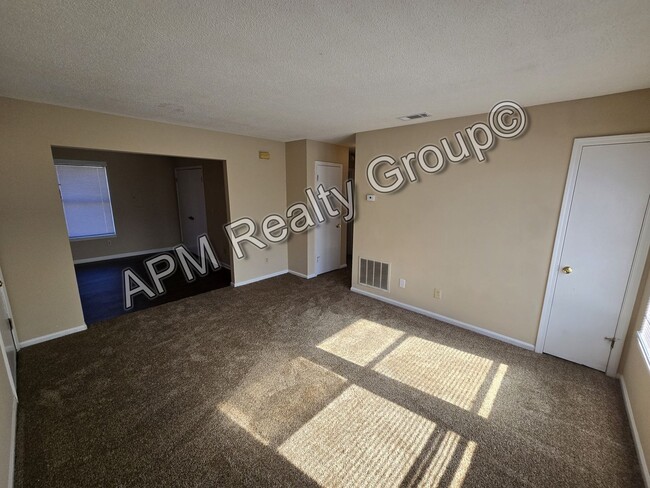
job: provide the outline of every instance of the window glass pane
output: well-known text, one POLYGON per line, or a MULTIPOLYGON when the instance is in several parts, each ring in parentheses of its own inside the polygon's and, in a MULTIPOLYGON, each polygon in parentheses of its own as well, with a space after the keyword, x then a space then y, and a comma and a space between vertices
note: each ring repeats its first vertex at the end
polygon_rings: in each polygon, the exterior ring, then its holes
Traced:
POLYGON ((69 238, 92 237, 106 235, 114 235, 115 231, 106 171, 106 167, 94 166, 57 165, 56 169, 64 210, 69 238))
POLYGON ((647 305, 641 328, 639 334, 641 344, 645 352, 647 358, 650 360, 650 300, 647 305))

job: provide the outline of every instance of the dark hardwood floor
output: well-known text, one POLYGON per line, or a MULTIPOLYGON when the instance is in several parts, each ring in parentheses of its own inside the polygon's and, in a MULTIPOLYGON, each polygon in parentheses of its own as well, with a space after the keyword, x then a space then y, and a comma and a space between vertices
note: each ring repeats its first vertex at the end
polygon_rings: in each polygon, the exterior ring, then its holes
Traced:
POLYGON ((174 274, 163 280, 167 293, 151 300, 142 293, 133 298, 134 308, 128 311, 124 309, 124 304, 122 272, 125 268, 130 268, 150 285, 150 281, 143 262, 152 255, 143 255, 135 257, 75 265, 76 274, 85 321, 88 325, 124 314, 207 292, 219 288, 230 286, 231 280, 231 275, 229 270, 222 267, 216 271, 212 271, 204 277, 198 277, 194 282, 188 283, 179 268, 174 274))

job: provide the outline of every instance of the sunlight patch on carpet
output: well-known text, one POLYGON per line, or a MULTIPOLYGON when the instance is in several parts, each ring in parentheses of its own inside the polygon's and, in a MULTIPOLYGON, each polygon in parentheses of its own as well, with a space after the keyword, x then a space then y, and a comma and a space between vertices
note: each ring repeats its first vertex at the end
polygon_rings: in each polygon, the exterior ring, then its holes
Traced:
POLYGON ((453 478, 449 486, 451 488, 460 488, 463 484, 469 470, 474 455, 478 446, 476 442, 472 441, 468 441, 453 478))
POLYGON ((364 319, 360 319, 321 342, 317 347, 360 366, 366 366, 397 340, 404 335, 404 332, 364 319))
POLYGON ((424 487, 438 487, 457 448, 461 437, 454 432, 448 431, 445 434, 440 445, 436 451, 434 457, 428 465, 421 480, 418 485, 424 487))
POLYGON ((413 483, 409 483, 409 486, 416 486, 424 488, 450 487, 461 488, 470 466, 472 458, 477 446, 474 441, 466 441, 458 434, 452 431, 447 431, 429 455, 430 459, 424 462, 416 474, 412 476, 413 483))
POLYGON ((494 361, 450 347, 416 337, 409 337, 377 364, 373 370, 390 378, 401 382, 466 410, 471 410, 474 405, 477 396, 494 361))
POLYGON ((218 406, 219 410, 264 445, 278 445, 326 405, 330 400, 338 395, 346 383, 346 379, 303 357, 289 360, 262 362, 252 369, 230 398, 218 406))
POLYGON ((487 419, 491 412, 499 390, 500 390, 503 380, 508 369, 508 366, 504 364, 500 364, 497 369, 496 373, 492 379, 491 384, 484 398, 481 406, 478 412, 479 416, 487 419))
POLYGON ((398 405, 353 384, 338 397, 280 446, 278 452, 322 486, 357 487, 396 486, 402 481, 436 428, 436 424, 398 405))

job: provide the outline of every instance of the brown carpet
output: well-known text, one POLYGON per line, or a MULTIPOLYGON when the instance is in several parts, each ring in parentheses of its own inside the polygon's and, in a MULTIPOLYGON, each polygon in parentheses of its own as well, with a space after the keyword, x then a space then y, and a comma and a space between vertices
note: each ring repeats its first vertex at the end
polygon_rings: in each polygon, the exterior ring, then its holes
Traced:
POLYGON ((349 292, 349 274, 342 270, 308 281, 288 275, 239 288, 226 288, 99 323, 85 332, 25 349, 19 355, 20 398, 17 442, 16 487, 302 486, 641 487, 642 481, 618 382, 598 372, 551 357, 539 355, 349 292))

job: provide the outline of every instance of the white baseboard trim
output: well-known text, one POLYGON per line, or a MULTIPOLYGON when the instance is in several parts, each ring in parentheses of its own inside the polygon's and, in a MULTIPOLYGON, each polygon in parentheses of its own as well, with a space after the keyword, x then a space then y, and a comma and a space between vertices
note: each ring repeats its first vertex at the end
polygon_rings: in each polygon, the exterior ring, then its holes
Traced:
POLYGON ((624 378, 623 376, 620 376, 621 389, 623 394, 624 402, 628 417, 640 465, 645 484, 646 487, 650 487, 650 473, 645 458, 639 434, 636 425, 624 378))
POLYGON ((513 345, 520 347, 527 350, 534 350, 534 345, 473 325, 448 317, 417 307, 410 305, 357 288, 353 286, 350 291, 405 309, 432 318, 457 326, 488 337, 513 345))
POLYGON ((14 484, 15 462, 15 452, 17 429, 17 407, 18 403, 16 399, 12 397, 13 398, 12 417, 11 435, 10 444, 10 456, 8 470, 8 487, 13 488, 14 484))
POLYGON ((57 332, 42 336, 27 340, 20 343, 21 348, 23 347, 27 347, 44 342, 68 335, 75 333, 80 332, 87 330, 87 324, 82 324, 82 325, 57 332))
POLYGON ((220 266, 226 269, 231 270, 231 265, 227 263, 223 262, 220 261, 220 266))
POLYGON ((286 274, 289 273, 287 269, 277 272, 253 278, 243 281, 231 283, 233 287, 238 287, 253 283, 286 274))
POLYGON ((316 274, 306 275, 302 273, 296 272, 298 271, 288 270, 288 273, 302 278, 305 279, 311 279, 317 276, 316 274))
POLYGON ((343 263, 345 264, 341 264, 339 267, 339 269, 342 269, 347 267, 347 263, 343 263))
POLYGON ((124 258, 138 256, 140 255, 153 254, 172 251, 174 249, 171 247, 165 247, 167 248, 162 248, 145 250, 111 255, 104 256, 91 258, 80 259, 72 261, 75 264, 82 264, 94 262, 104 261, 124 258))

